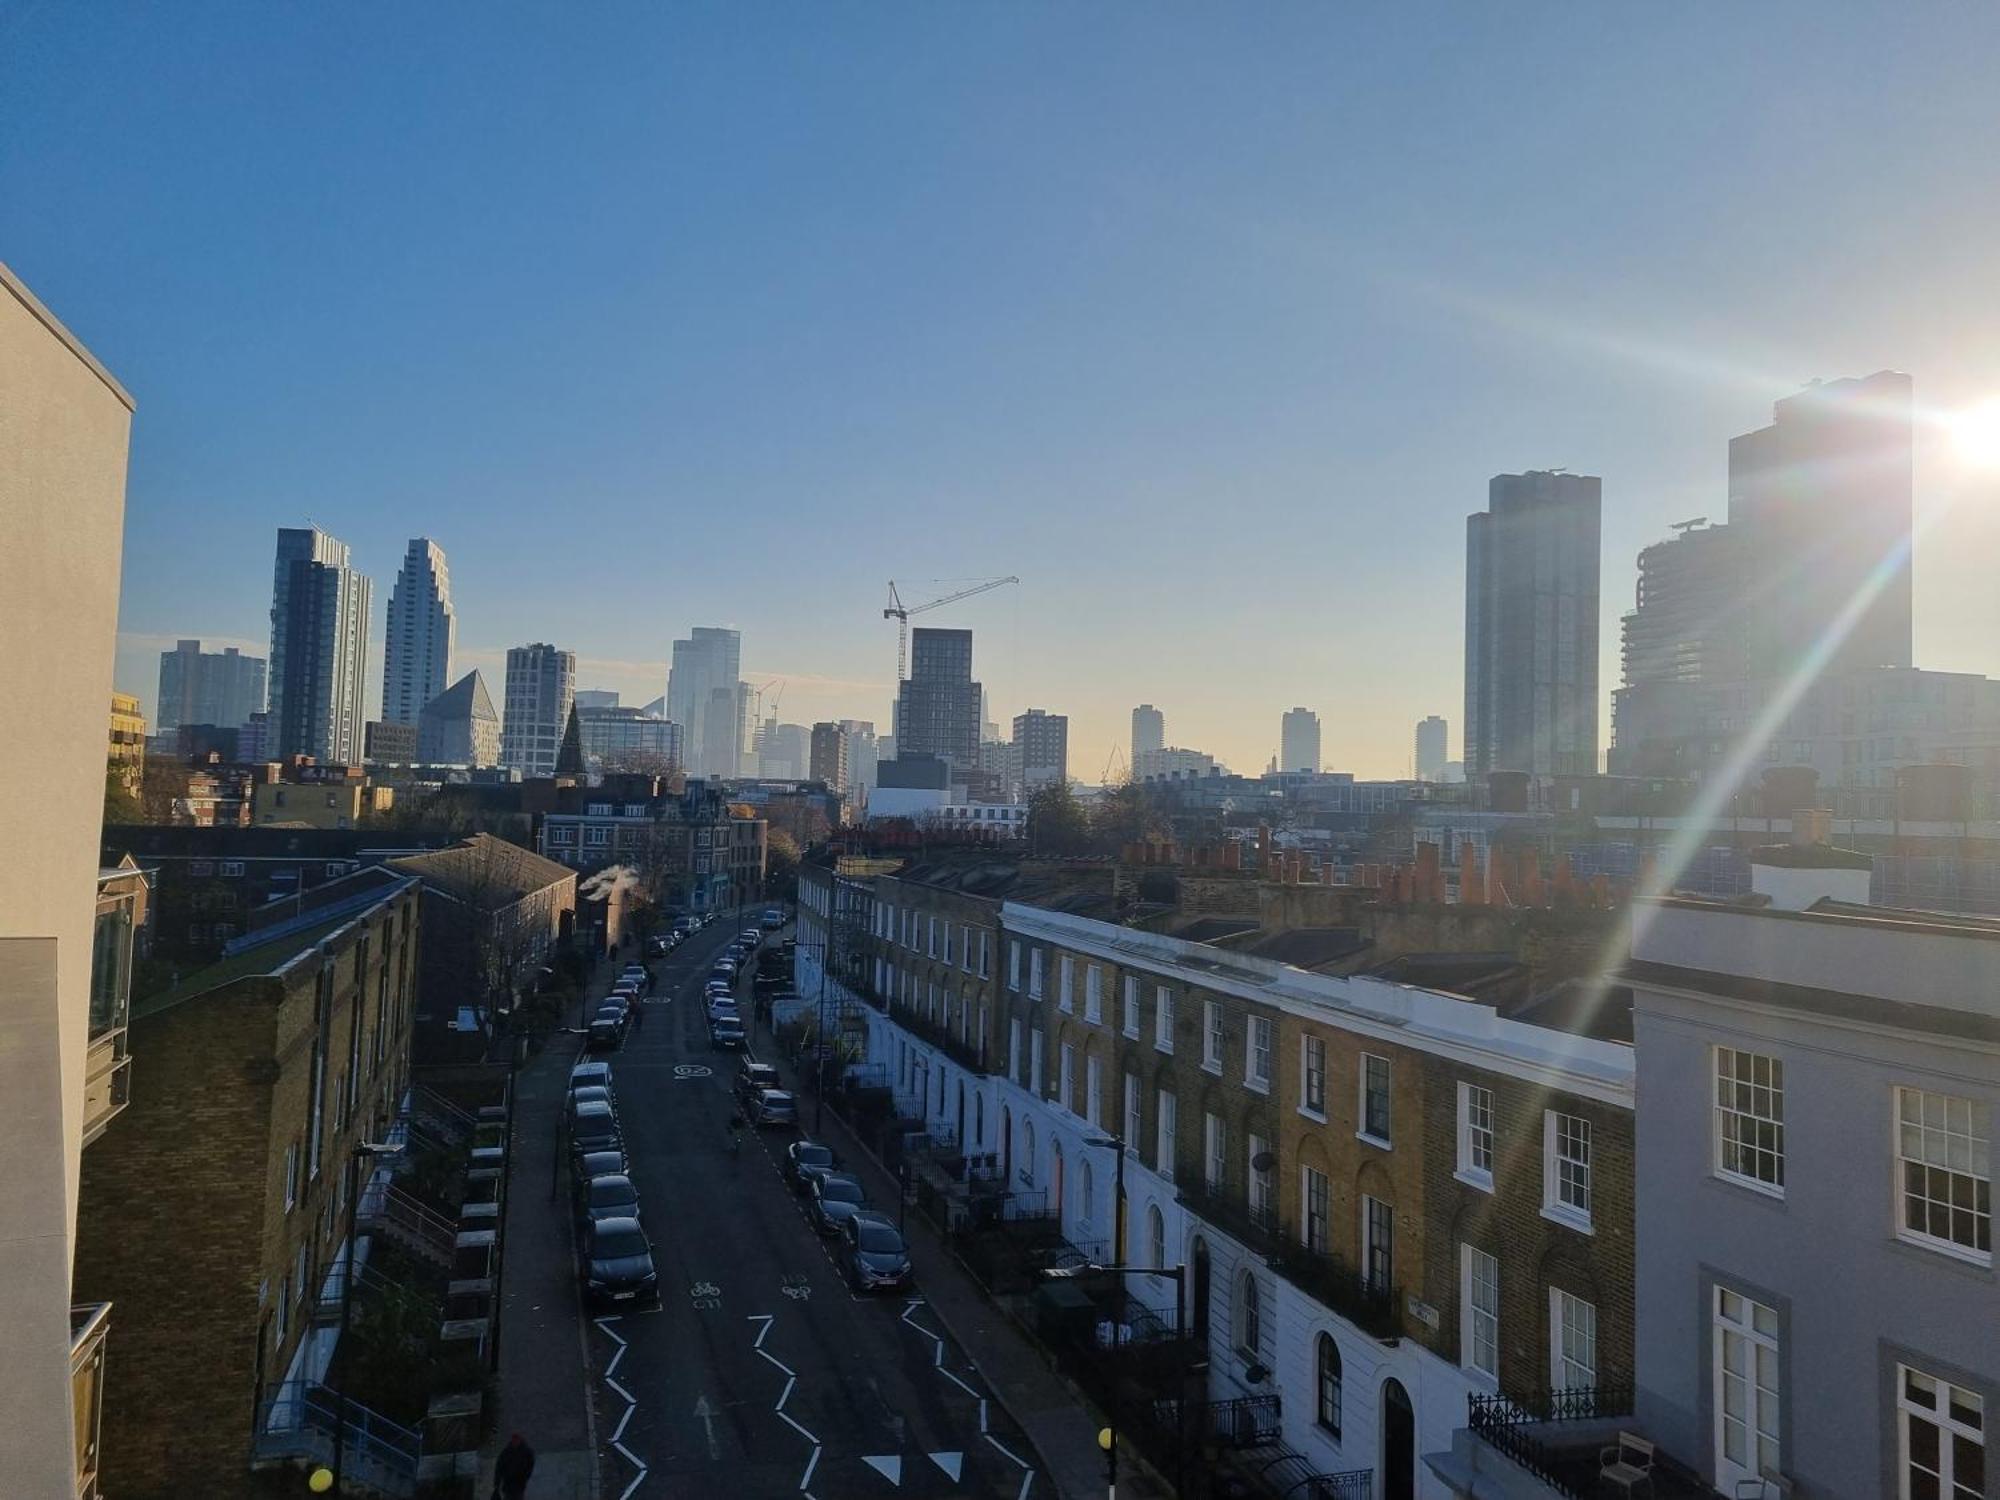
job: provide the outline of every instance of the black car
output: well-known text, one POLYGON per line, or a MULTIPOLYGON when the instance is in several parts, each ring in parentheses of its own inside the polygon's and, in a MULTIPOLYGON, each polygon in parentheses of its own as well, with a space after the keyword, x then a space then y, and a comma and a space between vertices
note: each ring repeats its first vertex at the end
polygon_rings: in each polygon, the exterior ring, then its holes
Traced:
POLYGON ((857 1178, 846 1173, 830 1172, 818 1176, 811 1185, 808 1199, 810 1213, 816 1228, 823 1236, 838 1233, 842 1221, 866 1207, 866 1196, 857 1178))
POLYGON ((714 1048, 724 1050, 742 1050, 746 1043, 746 1032, 740 1019, 726 1015, 712 1022, 710 1029, 711 1043, 714 1048))
POLYGON ((593 1021, 610 1021, 622 1029, 629 1018, 629 1009, 622 1000, 608 999, 600 1003, 593 1021))
POLYGON ((606 1104, 611 1108, 615 1117, 617 1109, 615 1097, 607 1086, 593 1084, 572 1088, 570 1099, 572 1111, 584 1104, 593 1102, 606 1104))
POLYGON ((787 1149, 784 1167, 785 1176, 796 1192, 803 1194, 810 1192, 812 1182, 819 1177, 837 1169, 838 1161, 831 1149, 817 1142, 801 1139, 792 1143, 787 1149))
POLYGON ((843 1268, 850 1284, 858 1292, 907 1287, 911 1276, 911 1265, 905 1243, 896 1226, 885 1217, 872 1211, 859 1211, 849 1215, 840 1228, 843 1268))
POLYGON ((599 1060, 578 1062, 571 1070, 570 1085, 572 1093, 581 1088, 595 1086, 609 1088, 613 1087, 613 1075, 610 1063, 599 1060))
POLYGON ((592 1052, 616 1050, 623 1040, 623 1025, 616 1020, 594 1020, 588 1028, 587 1046, 592 1052))
POLYGON ((629 1163, 621 1147, 591 1151, 578 1155, 575 1165, 575 1175, 578 1180, 585 1182, 600 1176, 621 1175, 628 1173, 629 1163))
POLYGON ((623 1150, 622 1133, 614 1111, 604 1102, 591 1102, 576 1106, 571 1127, 572 1152, 577 1156, 604 1150, 623 1150))
POLYGON ((772 1065, 747 1060, 742 1066, 737 1076, 736 1087, 739 1094, 746 1102, 754 1099, 761 1090, 780 1088, 782 1083, 778 1070, 772 1065))
POLYGON ((638 1195, 630 1177, 622 1173, 613 1173, 582 1180, 578 1192, 579 1219, 587 1225, 613 1218, 629 1218, 637 1220, 641 1217, 638 1195))
POLYGON ((658 1302, 658 1277, 646 1235, 635 1217, 613 1217, 596 1222, 589 1228, 584 1255, 583 1277, 586 1300, 595 1307, 633 1302, 658 1302))

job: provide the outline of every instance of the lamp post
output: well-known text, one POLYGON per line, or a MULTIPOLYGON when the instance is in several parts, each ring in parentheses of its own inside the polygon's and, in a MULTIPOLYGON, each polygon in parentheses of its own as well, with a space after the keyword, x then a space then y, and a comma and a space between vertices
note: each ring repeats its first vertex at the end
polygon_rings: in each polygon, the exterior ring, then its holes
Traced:
MULTIPOLYGON (((1043 1280, 1069 1280, 1095 1274, 1115 1275, 1121 1279, 1144 1275, 1164 1277, 1173 1281, 1175 1288, 1175 1335, 1177 1347, 1183 1342, 1185 1334, 1185 1300, 1186 1266, 1148 1268, 1087 1264, 1079 1267, 1046 1268, 1040 1274, 1043 1280)), ((1178 1371, 1174 1396, 1175 1418, 1175 1488, 1177 1497, 1186 1494, 1186 1377, 1192 1367, 1185 1367, 1178 1371)), ((1109 1500, 1115 1500, 1116 1466, 1115 1428, 1108 1426, 1100 1431, 1100 1445, 1106 1447, 1108 1478, 1114 1492, 1109 1500)))
MULTIPOLYGON (((359 1194, 355 1179, 357 1166, 362 1160, 398 1156, 404 1148, 394 1143, 355 1141, 343 1170, 348 1185, 348 1217, 345 1251, 345 1265, 341 1280, 341 1299, 339 1333, 333 1357, 344 1358, 348 1356, 347 1340, 350 1324, 351 1290, 356 1271, 356 1229, 359 1194)), ((341 1482, 348 1380, 344 1372, 336 1388, 335 1432, 331 1466, 332 1490, 341 1494, 341 1482)))

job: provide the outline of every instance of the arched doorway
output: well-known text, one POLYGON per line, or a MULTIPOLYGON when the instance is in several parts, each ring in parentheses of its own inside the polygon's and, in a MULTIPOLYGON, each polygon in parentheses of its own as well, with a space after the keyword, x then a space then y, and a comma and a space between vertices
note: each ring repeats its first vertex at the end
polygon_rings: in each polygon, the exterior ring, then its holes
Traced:
POLYGON ((1392 1378, 1385 1383, 1382 1392, 1382 1459, 1383 1493, 1386 1500, 1415 1500, 1414 1413, 1407 1393, 1400 1381, 1392 1378))
POLYGON ((1190 1332, 1196 1344, 1205 1348, 1209 1337, 1210 1269, 1209 1251, 1204 1239, 1197 1237, 1192 1244, 1190 1257, 1191 1271, 1189 1296, 1190 1332))

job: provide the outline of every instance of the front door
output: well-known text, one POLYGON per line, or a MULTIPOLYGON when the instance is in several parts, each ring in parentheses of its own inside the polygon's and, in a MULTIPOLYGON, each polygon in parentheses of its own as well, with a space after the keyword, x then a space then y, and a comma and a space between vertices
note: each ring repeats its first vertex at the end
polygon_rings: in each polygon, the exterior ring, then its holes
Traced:
POLYGON ((1718 1285, 1713 1312, 1713 1370, 1715 1485, 1725 1493, 1732 1493, 1739 1482, 1780 1472, 1779 1417, 1779 1329, 1776 1311, 1718 1285))
POLYGON ((1385 1500, 1415 1500, 1414 1414, 1406 1390, 1398 1380, 1392 1378, 1383 1386, 1383 1405, 1382 1468, 1385 1500))

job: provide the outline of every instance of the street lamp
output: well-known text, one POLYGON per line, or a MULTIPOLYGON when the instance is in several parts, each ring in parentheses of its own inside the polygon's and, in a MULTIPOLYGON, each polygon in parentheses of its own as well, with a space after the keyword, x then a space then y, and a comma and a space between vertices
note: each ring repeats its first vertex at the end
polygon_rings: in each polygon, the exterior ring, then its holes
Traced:
MULTIPOLYGON (((1114 1275, 1122 1279, 1137 1276, 1158 1276, 1172 1280, 1175 1287, 1175 1338, 1177 1347, 1184 1341, 1186 1265, 1152 1268, 1101 1265, 1093 1263, 1074 1267, 1045 1268, 1039 1273, 1042 1279, 1048 1281, 1079 1279, 1093 1275, 1114 1275)), ((1177 1374, 1175 1395, 1176 1495, 1186 1494, 1186 1378, 1193 1366, 1185 1366, 1177 1374)), ((1115 1493, 1116 1473, 1115 1430, 1108 1426, 1100 1432, 1100 1445, 1106 1446, 1108 1479, 1115 1493), (1106 1445, 1106 1434, 1112 1440, 1106 1445)))
MULTIPOLYGON (((364 1141, 354 1143, 344 1168, 348 1191, 348 1218, 345 1251, 345 1266, 341 1281, 341 1298, 339 1334, 332 1358, 347 1358, 351 1352, 346 1346, 350 1323, 351 1291, 356 1272, 356 1229, 359 1193, 355 1181, 356 1169, 362 1160, 400 1156, 404 1148, 400 1144, 364 1141)), ((336 1388, 336 1416, 331 1471, 331 1488, 337 1493, 341 1492, 341 1483, 348 1380, 344 1372, 336 1388)))

